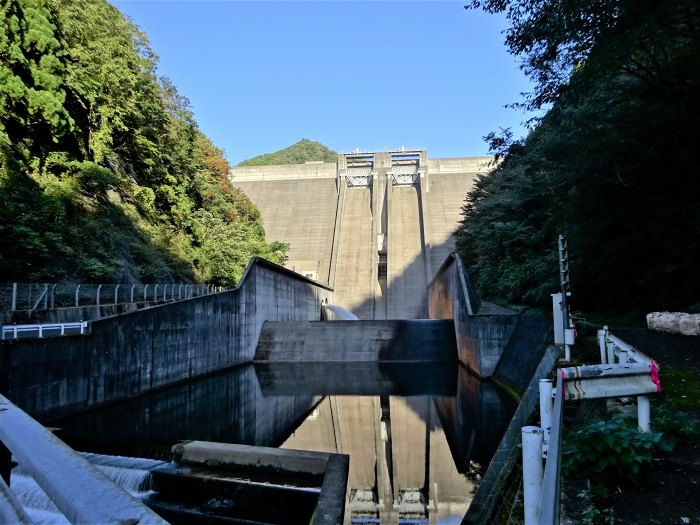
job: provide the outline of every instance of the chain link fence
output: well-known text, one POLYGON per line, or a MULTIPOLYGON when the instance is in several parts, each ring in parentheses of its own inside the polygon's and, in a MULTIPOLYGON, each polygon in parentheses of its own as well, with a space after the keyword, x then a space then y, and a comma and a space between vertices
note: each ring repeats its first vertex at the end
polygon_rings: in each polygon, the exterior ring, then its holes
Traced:
POLYGON ((41 284, 8 283, 0 285, 0 311, 29 311, 71 307, 112 305, 116 304, 172 301, 200 296, 223 291, 223 287, 205 284, 41 284))

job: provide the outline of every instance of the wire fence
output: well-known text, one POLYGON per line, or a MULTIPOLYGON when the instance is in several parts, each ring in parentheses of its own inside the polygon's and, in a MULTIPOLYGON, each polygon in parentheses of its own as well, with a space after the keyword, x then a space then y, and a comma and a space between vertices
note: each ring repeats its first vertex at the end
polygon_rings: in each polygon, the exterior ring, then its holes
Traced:
POLYGON ((128 303, 161 302, 180 300, 223 291, 223 287, 206 284, 79 284, 54 284, 48 283, 40 284, 9 283, 0 285, 0 311, 24 311, 45 310, 57 308, 89 306, 102 306, 128 303))

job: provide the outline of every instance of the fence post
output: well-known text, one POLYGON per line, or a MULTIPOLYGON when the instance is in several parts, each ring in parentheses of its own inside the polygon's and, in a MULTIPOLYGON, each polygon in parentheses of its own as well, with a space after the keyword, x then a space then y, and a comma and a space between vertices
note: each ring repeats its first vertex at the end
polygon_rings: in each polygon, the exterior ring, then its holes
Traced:
POLYGON ((13 283, 12 292, 12 298, 11 311, 15 311, 16 310, 17 300, 17 283, 13 283))
POLYGON ((55 307, 55 290, 57 286, 55 283, 52 287, 51 292, 51 309, 54 309, 55 307))
POLYGON ((638 416, 638 422, 639 430, 644 433, 650 432, 650 404, 648 396, 637 396, 638 416))
POLYGON ((538 525, 539 519, 540 507, 544 474, 542 459, 543 429, 532 426, 527 426, 521 428, 522 441, 523 481, 524 503, 524 525, 538 525))
POLYGON ((156 284, 154 290, 154 302, 157 302, 158 298, 157 297, 157 292, 159 284, 156 284))
POLYGON ((573 328, 565 328, 564 332, 565 342, 565 361, 570 363, 571 359, 571 348, 575 343, 575 332, 573 328))
POLYGON ((101 307, 100 306, 100 294, 102 286, 102 284, 100 284, 99 286, 98 284, 96 302, 97 308, 101 307))
POLYGON ((601 360, 601 364, 606 364, 607 359, 606 344, 607 330, 607 326, 604 326, 602 330, 598 330, 597 333, 600 352, 601 360))
POLYGON ((44 308, 45 310, 48 309, 48 284, 44 284, 44 308))
POLYGON ((629 355, 627 351, 628 350, 621 349, 618 351, 618 355, 619 363, 622 364, 627 364, 629 361, 629 355))
POLYGON ((132 284, 131 290, 130 293, 130 303, 133 303, 134 301, 134 289, 136 285, 137 284, 132 284))
POLYGON ((144 287, 144 302, 147 302, 147 289, 149 285, 147 283, 144 287))
POLYGON ((75 296, 75 306, 78 307, 79 305, 79 293, 81 285, 79 284, 78 284, 76 289, 75 296))
POLYGON ((615 344, 612 342, 608 342, 606 343, 607 349, 607 354, 608 364, 615 364, 615 344))
POLYGON ((117 305, 118 303, 118 291, 120 286, 118 283, 115 288, 115 297, 114 304, 117 305))
POLYGON ((548 445, 550 438, 552 420, 553 400, 552 394, 553 392, 553 385, 551 379, 540 379, 539 382, 540 418, 540 425, 544 432, 543 445, 543 455, 546 456, 548 445))

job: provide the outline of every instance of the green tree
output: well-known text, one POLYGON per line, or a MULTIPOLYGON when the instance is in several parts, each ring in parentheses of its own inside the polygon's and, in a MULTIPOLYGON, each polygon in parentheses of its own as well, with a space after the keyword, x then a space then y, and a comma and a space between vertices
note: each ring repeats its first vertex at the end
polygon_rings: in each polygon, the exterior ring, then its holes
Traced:
POLYGON ((700 255, 700 217, 697 205, 700 194, 700 182, 694 174, 700 155, 692 145, 700 138, 700 41, 697 30, 700 12, 690 1, 637 2, 608 0, 594 3, 544 2, 487 2, 487 8, 506 9, 513 25, 506 33, 511 50, 524 56, 527 71, 536 82, 536 89, 526 103, 531 107, 554 104, 524 141, 493 134, 488 138, 503 160, 490 175, 482 178, 468 197, 464 221, 458 235, 460 251, 474 269, 479 288, 501 302, 545 306, 548 291, 556 291, 556 235, 561 230, 569 233, 575 306, 600 313, 642 313, 654 309, 698 309, 694 292, 700 285, 694 262, 700 255))
POLYGON ((27 166, 34 156, 42 162, 58 140, 67 140, 74 123, 64 106, 66 95, 64 74, 67 58, 63 45, 56 33, 56 25, 54 13, 41 0, 1 0, 0 5, 0 140, 5 158, 5 163, 9 162, 7 155, 27 166))
POLYGON ((312 161, 318 161, 334 163, 337 162, 337 153, 318 142, 307 139, 303 139, 287 148, 278 151, 257 156, 239 163, 238 166, 254 166, 284 164, 301 164, 312 161))

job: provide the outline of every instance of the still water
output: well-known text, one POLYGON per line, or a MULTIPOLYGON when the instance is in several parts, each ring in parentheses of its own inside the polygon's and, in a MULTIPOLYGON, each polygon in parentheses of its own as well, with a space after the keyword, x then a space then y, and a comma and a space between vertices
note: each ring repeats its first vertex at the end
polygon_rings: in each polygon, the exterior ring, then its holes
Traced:
POLYGON ((321 364, 248 365, 190 383, 98 409, 82 415, 54 422, 59 437, 78 450, 109 454, 168 459, 171 446, 183 440, 200 440, 350 454, 350 464, 346 512, 351 523, 459 523, 467 510, 480 477, 488 463, 514 411, 516 403, 493 383, 480 381, 460 366, 420 364, 331 363, 321 364))

